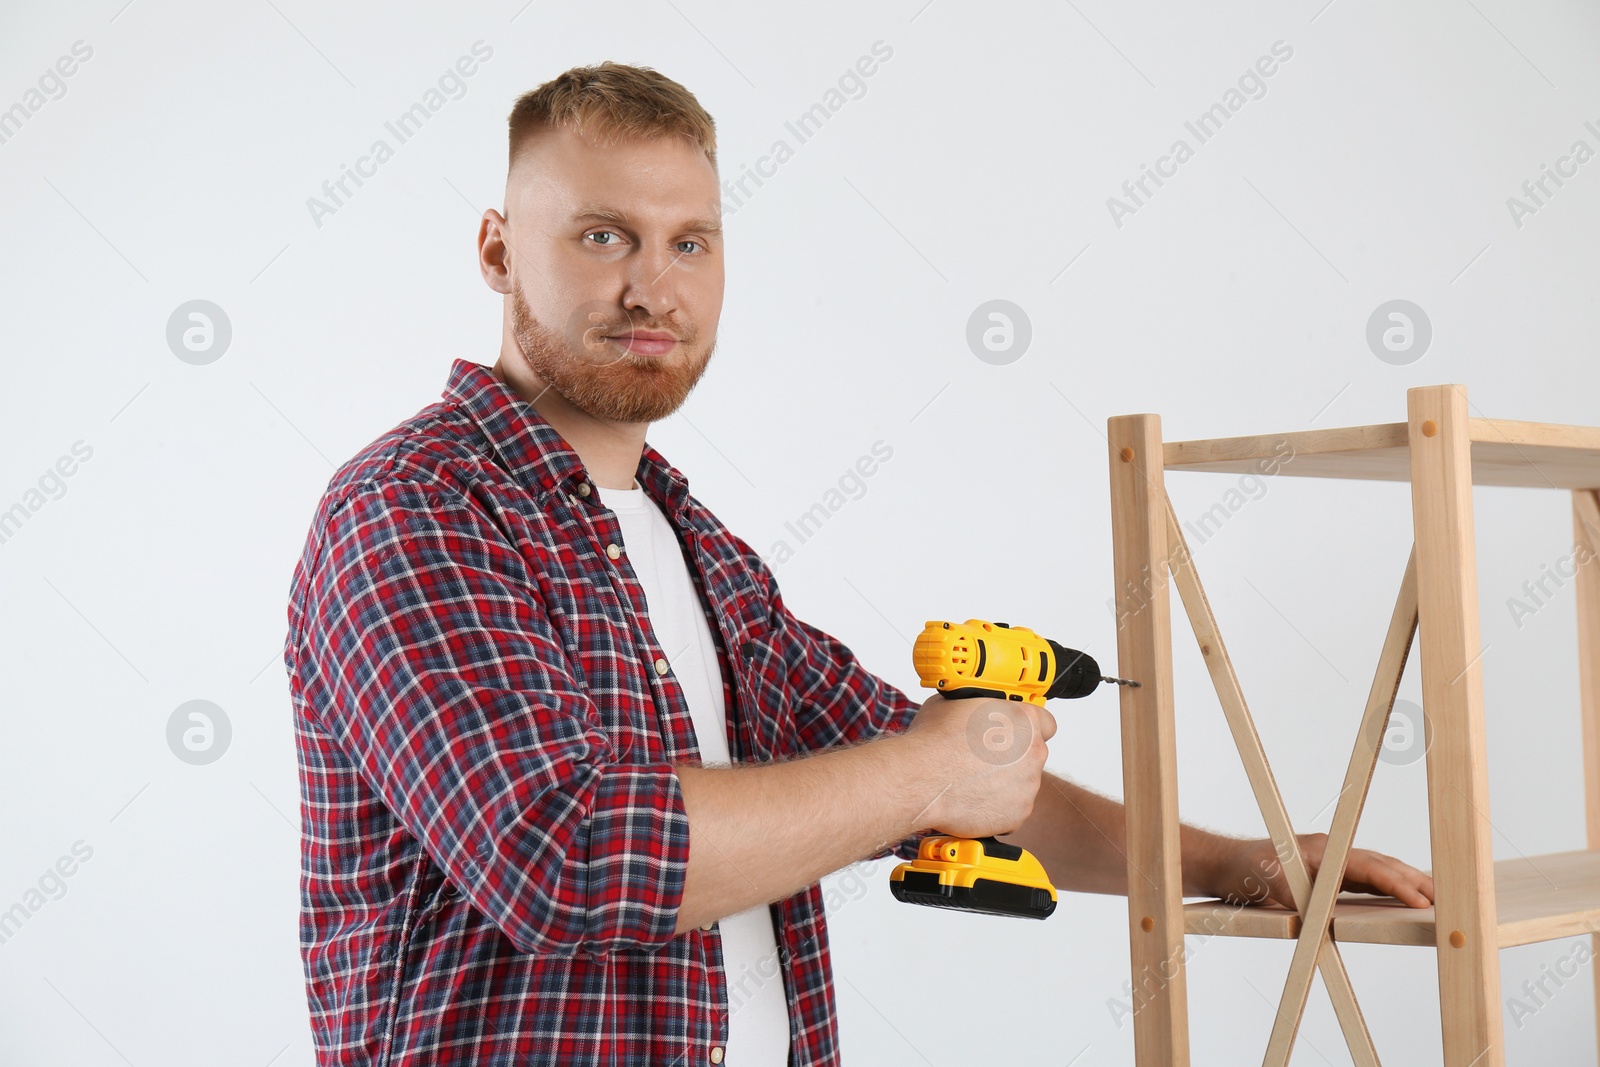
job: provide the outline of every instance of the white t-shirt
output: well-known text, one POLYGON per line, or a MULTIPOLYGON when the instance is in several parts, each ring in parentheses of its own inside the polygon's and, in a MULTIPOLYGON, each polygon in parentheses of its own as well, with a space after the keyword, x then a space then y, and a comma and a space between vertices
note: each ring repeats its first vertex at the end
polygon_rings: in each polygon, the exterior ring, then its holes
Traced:
MULTIPOLYGON (((636 480, 631 490, 596 488, 601 504, 614 512, 621 530, 626 556, 643 588, 649 622, 684 693, 703 762, 731 764, 722 678, 715 643, 706 613, 671 523, 636 480)), ((719 920, 729 1003, 729 1034, 724 1057, 725 1067, 787 1067, 790 1047, 790 1026, 786 994, 769 905, 764 903, 719 920)))

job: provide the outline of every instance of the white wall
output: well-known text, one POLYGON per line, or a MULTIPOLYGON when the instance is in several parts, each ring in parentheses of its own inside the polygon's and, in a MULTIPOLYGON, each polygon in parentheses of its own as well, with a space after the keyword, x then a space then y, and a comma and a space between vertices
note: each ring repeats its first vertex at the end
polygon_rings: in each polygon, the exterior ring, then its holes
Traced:
MULTIPOLYGON (((0 904, 41 903, 0 947, 0 1060, 8 1064, 311 1064, 297 941, 297 786, 282 645, 290 573, 331 466, 439 394, 453 357, 493 362, 501 306, 474 269, 475 219, 502 196, 505 115, 514 96, 569 66, 609 58, 653 65, 687 84, 717 118, 726 177, 787 139, 796 152, 729 216, 729 290, 717 359, 687 407, 650 436, 726 523, 765 551, 879 439, 894 455, 778 572, 788 602, 902 687, 915 687, 907 643, 926 618, 977 616, 1024 623, 1114 663, 1105 420, 1116 413, 1158 411, 1170 439, 1403 420, 1407 386, 1464 382, 1477 415, 1600 423, 1595 345, 1600 162, 1590 161, 1535 213, 1515 220, 1506 201, 1580 140, 1600 149, 1595 9, 1553 2, 1118 4, 811 3, 791 10, 694 0, 578 6, 539 1, 416 6, 113 1, 7 7, 0 36, 0 108, 11 107, 79 40, 93 53, 0 149, 5 434, 0 509, 24 503, 28 518, 0 546, 0 658, 8 704, 0 756, 0 904), (480 39, 493 57, 350 201, 316 225, 306 203, 480 39), (991 298, 1015 302, 1031 320, 1032 346, 1008 366, 980 362, 965 340, 969 315, 991 298), (1392 366, 1367 346, 1367 318, 1392 298, 1424 308, 1434 339, 1416 362, 1392 366), (233 733, 223 759, 192 767, 167 747, 168 718, 195 698, 223 708, 233 733), (180 362, 165 340, 169 315, 194 298, 223 308, 233 340, 209 366, 180 362), (1184 129, 1281 40, 1293 53, 1207 144, 1184 129), (893 54, 806 144, 784 129, 881 40, 893 54), (1194 156, 1118 226, 1106 201, 1182 137, 1194 156), (75 443, 93 453, 46 495, 28 495, 75 443), (27 895, 81 841, 62 894, 27 895)), ((831 923, 847 1062, 1131 1064, 1132 1037, 1107 1008, 1128 973, 1121 899, 1070 895, 1044 925, 898 906, 881 868, 834 910, 831 923)), ((1409 541, 1405 488, 1278 478, 1196 552, 1296 825, 1325 830, 1409 541)), ((1583 847, 1571 589, 1518 628, 1505 602, 1572 546, 1564 493, 1480 490, 1478 534, 1497 857, 1583 847)), ((1254 1063, 1264 1046, 1290 945, 1212 941, 1197 951, 1190 985, 1196 1064, 1254 1063)), ((1246 834, 1262 828, 1193 644, 1178 634, 1182 812, 1191 821, 1246 834)), ((1386 1063, 1440 1063, 1430 953, 1352 946, 1345 957, 1386 1063)), ((1592 984, 1585 974, 1506 1032, 1512 1063, 1593 1063, 1592 984)), ((1057 711, 1052 770, 1119 794, 1117 700, 1108 690, 1057 711)), ((1380 763, 1359 842, 1427 865, 1423 764, 1380 763)), ((1348 1062, 1319 985, 1294 1063, 1348 1062)), ((1576 948, 1569 940, 1504 953, 1505 996, 1576 948)), ((1170 479, 1180 516, 1197 518, 1238 479, 1193 474, 1170 479)))

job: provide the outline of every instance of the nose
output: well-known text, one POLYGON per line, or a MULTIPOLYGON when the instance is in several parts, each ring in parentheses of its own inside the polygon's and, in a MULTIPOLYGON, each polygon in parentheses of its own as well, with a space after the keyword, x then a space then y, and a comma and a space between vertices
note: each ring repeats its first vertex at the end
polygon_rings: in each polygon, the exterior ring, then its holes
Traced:
POLYGON ((623 303, 630 311, 637 309, 645 314, 648 322, 664 320, 677 310, 675 265, 680 255, 668 248, 629 257, 623 303))

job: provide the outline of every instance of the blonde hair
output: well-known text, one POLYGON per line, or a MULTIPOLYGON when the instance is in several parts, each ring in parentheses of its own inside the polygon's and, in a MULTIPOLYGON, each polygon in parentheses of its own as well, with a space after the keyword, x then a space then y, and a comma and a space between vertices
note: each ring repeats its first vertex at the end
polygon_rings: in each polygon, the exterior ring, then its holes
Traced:
POLYGON ((567 127, 603 146, 631 138, 676 136, 703 150, 714 170, 716 166, 715 122, 686 87, 650 68, 606 61, 594 66, 574 67, 518 97, 509 115, 509 171, 539 131, 567 127))

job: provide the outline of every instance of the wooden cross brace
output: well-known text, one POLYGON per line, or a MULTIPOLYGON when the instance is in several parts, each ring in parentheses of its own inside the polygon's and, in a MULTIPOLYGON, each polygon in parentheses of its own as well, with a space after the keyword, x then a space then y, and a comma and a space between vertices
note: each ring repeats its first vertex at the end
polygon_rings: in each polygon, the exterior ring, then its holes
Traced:
POLYGON ((1415 547, 1408 561, 1315 881, 1311 879, 1291 823, 1169 497, 1165 498, 1170 570, 1210 674, 1257 803, 1302 921, 1263 1067, 1287 1067, 1308 996, 1314 970, 1320 970, 1349 1049, 1357 1067, 1380 1067, 1377 1054, 1331 931, 1333 912, 1388 720, 1418 624, 1418 607, 1415 547))

